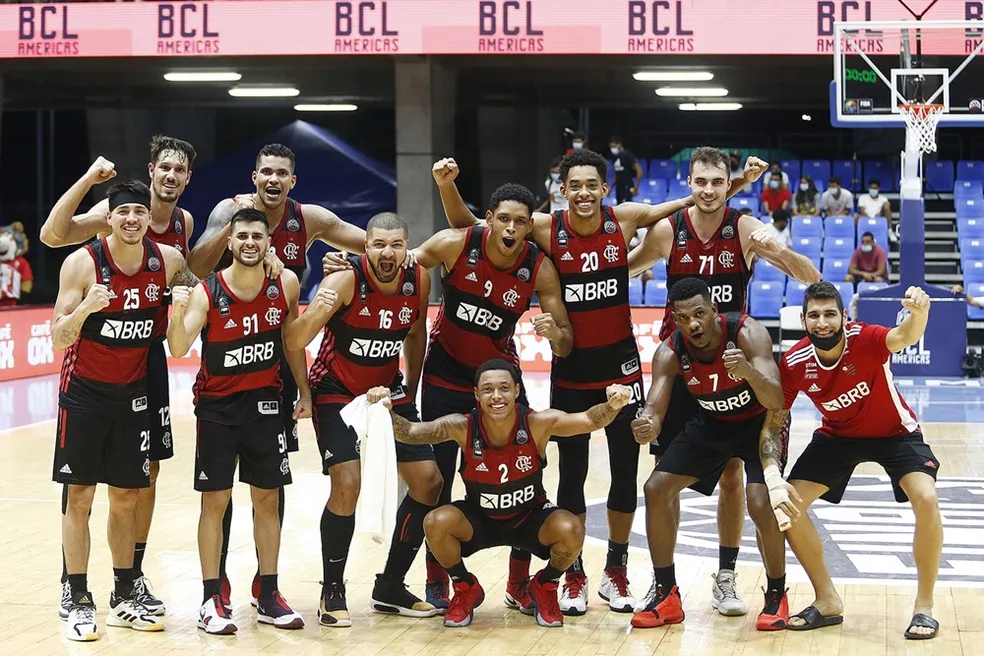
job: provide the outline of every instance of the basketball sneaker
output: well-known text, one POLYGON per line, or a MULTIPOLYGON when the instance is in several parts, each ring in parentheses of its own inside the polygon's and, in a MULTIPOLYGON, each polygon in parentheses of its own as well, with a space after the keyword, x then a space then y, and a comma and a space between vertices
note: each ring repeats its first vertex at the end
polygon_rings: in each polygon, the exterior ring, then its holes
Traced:
POLYGON ((67 639, 75 641, 93 641, 98 639, 98 630, 95 617, 96 608, 89 593, 83 593, 77 601, 69 597, 70 607, 66 618, 65 635, 67 639))
POLYGON ((528 589, 531 599, 535 618, 538 625, 546 627, 562 627, 565 621, 558 602, 558 583, 553 581, 544 582, 540 580, 541 575, 538 573, 531 581, 528 589))
POLYGON ((585 614, 588 600, 587 595, 588 585, 586 575, 582 572, 568 572, 565 576, 565 582, 563 586, 561 597, 559 604, 562 614, 570 616, 579 616, 585 614))
POLYGON ((391 579, 382 574, 377 574, 371 598, 371 607, 375 612, 383 614, 392 614, 419 618, 436 616, 441 613, 439 609, 415 596, 404 583, 402 579, 391 579))
POLYGON ((134 598, 129 599, 119 598, 114 591, 110 597, 110 609, 107 615, 106 625, 116 627, 129 628, 139 631, 154 632, 164 630, 165 626, 163 622, 134 598))
POLYGON ((736 574, 733 570, 722 569, 712 576, 713 582, 712 587, 712 607, 722 615, 729 616, 738 616, 745 615, 748 610, 747 604, 739 596, 736 589, 736 574))
POLYGON ((781 630, 787 628, 789 618, 788 595, 788 589, 783 591, 780 595, 779 590, 766 591, 763 587, 763 592, 765 595, 765 603, 763 609, 758 616, 756 623, 756 629, 762 631, 770 631, 781 630))
POLYGON ((231 584, 227 576, 222 576, 220 583, 220 595, 219 595, 221 603, 226 612, 230 614, 232 613, 231 598, 231 584))
POLYGON ((345 585, 341 584, 323 585, 319 609, 319 621, 321 626, 335 628, 350 627, 352 623, 347 607, 345 585))
POLYGON ((260 596, 261 592, 261 588, 260 577, 258 572, 254 577, 251 587, 251 606, 255 608, 258 607, 258 600, 260 596))
POLYGON ((236 633, 238 630, 230 615, 223 605, 219 595, 214 595, 204 602, 200 609, 198 619, 198 628, 203 630, 210 634, 219 635, 230 635, 236 633))
POLYGON ((667 593, 662 586, 658 586, 654 580, 640 610, 633 615, 630 626, 637 628, 654 628, 669 624, 675 624, 683 622, 686 617, 682 607, 682 602, 677 585, 673 586, 667 593))
POLYGON ((134 591, 136 600, 139 602, 156 616, 161 616, 165 615, 165 606, 163 602, 152 594, 150 590, 150 583, 145 576, 141 575, 134 580, 134 591))
POLYGON ((279 591, 275 591, 267 596, 259 596, 257 608, 257 622, 273 625, 277 629, 294 630, 303 628, 304 624, 303 617, 291 608, 279 591))
POLYGON ((444 625, 448 627, 466 627, 472 622, 474 615, 474 609, 478 607, 483 603, 485 596, 483 589, 475 576, 471 574, 471 581, 461 581, 453 583, 454 594, 444 617, 444 625))
POLYGON ((621 613, 633 613, 636 602, 629 590, 629 582, 627 578, 627 569, 623 566, 616 566, 603 570, 602 579, 598 591, 599 596, 609 604, 610 610, 621 613))
POLYGON ((425 588, 425 596, 426 602, 430 604, 443 613, 449 606, 449 576, 440 564, 427 558, 425 562, 427 574, 427 578, 425 588))
POLYGON ((529 590, 530 580, 526 579, 523 580, 508 580, 504 600, 504 604, 508 607, 517 610, 524 611, 528 609, 532 610, 532 601, 529 590))
POLYGON ((72 606, 72 594, 71 587, 67 580, 61 583, 61 597, 58 614, 61 621, 66 621, 69 617, 72 606))

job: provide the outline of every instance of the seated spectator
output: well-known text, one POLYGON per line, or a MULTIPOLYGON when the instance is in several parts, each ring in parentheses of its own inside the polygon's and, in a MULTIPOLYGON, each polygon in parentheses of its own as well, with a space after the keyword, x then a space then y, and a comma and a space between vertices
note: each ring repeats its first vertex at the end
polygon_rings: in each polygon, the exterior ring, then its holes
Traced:
POLYGON ((799 189, 796 193, 793 203, 796 215, 811 216, 816 216, 820 214, 821 197, 811 176, 805 176, 800 179, 799 189))
POLYGON ((793 247, 789 225, 789 214, 788 210, 778 209, 772 214, 772 222, 766 225, 770 228, 779 242, 789 248, 793 247))
POLYGON ((547 197, 536 211, 548 211, 552 213, 559 210, 564 210, 568 209, 568 202, 565 196, 561 193, 560 172, 560 158, 556 158, 550 165, 549 174, 544 183, 547 197))
POLYGON ((864 281, 869 282, 884 282, 888 280, 887 263, 887 253, 881 246, 877 245, 872 232, 866 232, 862 235, 861 244, 854 253, 849 264, 849 269, 845 281, 857 283, 864 281))
POLYGON ((848 216, 853 214, 854 207, 853 206, 854 201, 852 193, 841 186, 841 181, 839 177, 833 176, 828 181, 828 188, 822 195, 820 204, 820 208, 826 216, 848 216))
POLYGON ((15 231, 9 225, 0 229, 0 309, 15 306, 22 300, 22 294, 30 294, 33 288, 33 276, 31 268, 26 258, 19 254, 15 231))
POLYGON ((767 187, 771 180, 773 175, 777 176, 777 179, 781 179, 781 186, 788 189, 789 185, 789 179, 787 174, 783 171, 779 163, 774 163, 769 171, 763 175, 763 185, 767 187))
POLYGON ((571 143, 571 147, 566 150, 564 154, 568 154, 574 151, 587 147, 587 135, 583 132, 579 131, 574 133, 571 143))
POLYGON ((872 179, 869 184, 868 195, 859 197, 858 202, 858 216, 873 218, 883 216, 891 222, 892 214, 889 200, 880 194, 880 185, 878 179, 872 179))
POLYGON ((792 199, 792 196, 789 190, 782 184, 779 175, 774 174, 770 179, 762 193, 761 200, 763 213, 771 216, 775 210, 780 209, 789 210, 792 199))
POLYGON ((984 308, 984 297, 974 297, 965 291, 962 285, 957 284, 951 290, 954 295, 958 297, 962 296, 967 304, 979 308, 984 308))

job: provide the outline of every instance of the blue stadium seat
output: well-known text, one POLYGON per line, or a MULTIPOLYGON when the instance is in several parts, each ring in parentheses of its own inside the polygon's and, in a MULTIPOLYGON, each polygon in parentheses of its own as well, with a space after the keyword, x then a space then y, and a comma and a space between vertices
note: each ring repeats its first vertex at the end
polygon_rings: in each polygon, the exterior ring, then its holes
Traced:
POLYGON ((984 199, 984 183, 978 180, 959 180, 954 184, 954 199, 969 198, 984 199))
POLYGON ((798 188, 798 183, 801 176, 801 165, 799 160, 780 159, 779 162, 783 172, 788 176, 790 190, 794 190, 798 188))
POLYGON ((612 193, 602 199, 602 206, 616 206, 616 198, 613 191, 612 193))
POLYGON ((638 194, 632 197, 632 202, 642 203, 648 205, 656 205, 662 202, 663 200, 656 197, 647 193, 642 194, 638 194))
POLYGON ((871 232, 875 239, 876 243, 887 249, 889 243, 888 236, 888 223, 886 217, 863 217, 858 219, 857 226, 857 238, 856 242, 860 243, 862 235, 866 232, 871 232))
POLYGON ((669 180, 678 178, 678 169, 677 162, 673 160, 657 159, 649 160, 648 169, 648 177, 651 179, 660 179, 669 180))
POLYGON ((834 286, 838 289, 842 299, 844 307, 848 308, 853 297, 854 291, 852 282, 833 282, 834 286))
POLYGON ((817 189, 818 193, 822 194, 826 190, 827 186, 827 180, 814 179, 814 184, 817 189))
POLYGON ((808 285, 794 280, 790 280, 786 287, 785 298, 785 306, 802 306, 806 290, 808 285))
POLYGON ((654 280, 647 281, 645 288, 645 293, 644 304, 648 306, 661 307, 666 306, 667 296, 667 289, 666 282, 662 280, 654 280))
POLYGON ((666 266, 665 260, 661 258, 655 264, 652 269, 654 277, 654 280, 666 281, 667 277, 666 266))
POLYGON ((778 318, 783 304, 783 284, 775 282, 760 282, 752 281, 750 285, 750 314, 757 318, 778 318))
POLYGON ((984 239, 978 238, 961 238, 959 241, 960 260, 984 260, 984 239))
POLYGON ((964 285, 980 283, 984 283, 984 260, 966 260, 962 262, 964 285))
POLYGON ((957 165, 957 180, 975 180, 984 184, 984 161, 974 161, 960 160, 957 165))
MULTIPOLYGON (((984 320, 984 308, 980 308, 967 304, 967 315, 969 320, 984 320)), ((984 282, 965 286, 967 291, 967 292, 976 299, 984 297, 984 282)))
POLYGON ((675 199, 687 197, 693 194, 685 178, 678 180, 672 180, 669 182, 669 186, 667 194, 667 199, 675 199))
POLYGON ((797 252, 817 261, 820 259, 822 252, 822 243, 820 238, 814 237, 809 238, 797 238, 793 239, 793 249, 797 252))
POLYGON ((828 217, 824 220, 824 235, 828 238, 845 238, 855 241, 855 222, 853 218, 848 216, 834 216, 828 217))
POLYGON ((630 305, 642 305, 643 299, 643 281, 639 278, 630 278, 629 282, 628 297, 630 305))
POLYGON ((824 240, 823 249, 823 254, 824 260, 831 258, 840 260, 845 259, 850 260, 854 252, 855 248, 853 239, 833 238, 828 238, 824 240))
POLYGON ((790 226, 791 235, 794 239, 815 237, 816 238, 822 238, 824 233, 822 219, 814 216, 793 216, 791 222, 791 228, 790 226))
POLYGON ((963 218, 957 218, 958 235, 960 239, 969 239, 967 238, 979 239, 984 238, 984 219, 976 218, 969 219, 963 218))
POLYGON ((760 211, 760 202, 758 198, 752 197, 736 196, 728 201, 729 206, 738 209, 747 208, 751 210, 754 215, 758 215, 760 211))
POLYGON ((955 200, 956 215, 958 219, 971 219, 984 218, 984 203, 981 199, 964 197, 955 200))
MULTIPOLYGON (((802 170, 802 176, 808 176, 812 177, 814 181, 822 181, 825 185, 831 174, 831 165, 829 161, 825 160, 804 160, 802 170)), ((796 188, 798 189, 798 184, 796 188)))
POLYGON ((893 191, 895 188, 895 177, 893 166, 891 162, 872 160, 864 161, 864 174, 863 189, 855 190, 860 193, 866 190, 872 179, 878 179, 882 191, 893 191))
POLYGON ((764 259, 760 259, 755 262, 753 279, 762 282, 785 282, 787 277, 785 273, 764 259))
POLYGON ((830 282, 836 282, 843 281, 849 270, 850 258, 841 258, 825 257, 823 261, 822 274, 823 279, 830 282))
POLYGON ((881 289, 888 287, 888 283, 880 282, 859 282, 857 289, 858 293, 866 291, 881 289))
POLYGON ((927 191, 946 193, 952 192, 954 187, 954 165, 952 161, 944 160, 942 161, 936 161, 924 162, 924 173, 926 188, 927 191))
POLYGON ((842 187, 855 192, 861 180, 861 167, 860 162, 853 160, 834 160, 832 168, 832 176, 838 177, 841 181, 842 187))
POLYGON ((650 178, 642 180, 640 194, 646 193, 651 196, 665 199, 668 188, 668 182, 666 179, 658 178, 650 178))

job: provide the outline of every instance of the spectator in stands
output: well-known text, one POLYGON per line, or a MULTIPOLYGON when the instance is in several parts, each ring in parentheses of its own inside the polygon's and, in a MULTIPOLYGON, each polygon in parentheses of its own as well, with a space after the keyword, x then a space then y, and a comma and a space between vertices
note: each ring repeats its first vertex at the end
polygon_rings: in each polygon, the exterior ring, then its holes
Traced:
POLYGON ((637 159, 631 151, 625 149, 620 136, 612 136, 609 141, 609 146, 613 161, 613 168, 615 175, 616 200, 619 204, 624 202, 631 201, 637 192, 643 176, 643 170, 637 159))
POLYGON ((732 150, 730 154, 730 158, 731 180, 743 176, 743 169, 741 165, 741 152, 738 150, 732 150))
POLYGON ((882 247, 875 243, 874 235, 870 232, 865 232, 862 236, 860 245, 855 251, 851 259, 845 281, 857 283, 864 281, 869 282, 884 282, 888 280, 887 265, 887 253, 882 247))
POLYGON ((984 308, 984 297, 974 297, 965 291, 962 285, 957 284, 952 289, 953 294, 958 297, 962 296, 965 300, 967 304, 979 308, 984 308))
POLYGON ((771 216, 775 210, 779 209, 788 210, 792 200, 792 196, 788 188, 782 184, 780 175, 774 172, 766 184, 761 196, 762 208, 763 213, 771 216))
POLYGON ((826 216, 848 216, 853 214, 854 207, 853 206, 854 201, 852 193, 846 189, 842 188, 840 177, 834 176, 828 179, 828 188, 823 194, 821 199, 820 208, 826 216))
POLYGON ((544 183, 547 195, 547 197, 536 211, 544 211, 549 207, 549 212, 552 213, 559 210, 564 210, 568 209, 568 202, 565 196, 561 193, 560 172, 560 158, 556 158, 550 165, 549 174, 544 183))
POLYGON ((869 182, 868 195, 859 197, 858 202, 858 212, 859 216, 872 218, 880 216, 884 216, 891 223, 892 214, 889 200, 880 194, 880 185, 878 179, 873 179, 869 182))
POLYGON ((777 179, 781 179, 781 186, 788 189, 789 187, 789 179, 787 174, 783 171, 779 163, 774 163, 769 172, 766 172, 763 176, 763 185, 768 186, 773 176, 777 176, 777 179))
POLYGON ((811 216, 816 216, 820 213, 821 197, 811 176, 803 176, 800 181, 798 190, 795 196, 793 205, 794 205, 796 215, 811 216))
POLYGON ((25 257, 18 253, 18 246, 15 230, 8 226, 0 228, 0 309, 16 306, 20 302, 25 294, 30 294, 33 288, 33 275, 30 265, 25 257))
POLYGON ((776 239, 788 248, 792 248, 793 245, 789 228, 789 219, 790 215, 788 211, 783 209, 776 209, 773 214, 771 223, 766 224, 772 231, 776 239))
POLYGON ((580 150, 587 147, 587 137, 584 132, 578 131, 572 137, 571 147, 566 150, 564 154, 568 154, 576 150, 580 150))

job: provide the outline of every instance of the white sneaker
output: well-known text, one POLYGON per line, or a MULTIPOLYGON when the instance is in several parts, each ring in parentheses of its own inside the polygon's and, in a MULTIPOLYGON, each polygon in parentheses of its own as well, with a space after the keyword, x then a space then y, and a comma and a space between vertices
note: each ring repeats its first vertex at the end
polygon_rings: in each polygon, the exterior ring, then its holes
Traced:
POLYGON ((636 602, 629 590, 629 582, 627 578, 627 569, 623 566, 605 568, 602 575, 602 579, 598 591, 599 596, 608 603, 610 610, 622 613, 633 613, 636 602))
POLYGON ((72 594, 71 587, 67 581, 61 583, 61 599, 58 613, 61 620, 66 621, 69 617, 72 606, 72 594))
POLYGON ((234 634, 238 630, 231 617, 222 604, 221 599, 218 595, 214 595, 204 602, 200 609, 198 619, 198 628, 205 630, 208 634, 227 635, 234 634))
POLYGON ((138 631, 153 632, 164 630, 164 623, 135 599, 121 599, 113 592, 110 597, 110 607, 106 622, 108 626, 130 628, 138 631))
POLYGON ((98 639, 98 631, 95 616, 96 609, 90 598, 84 598, 80 603, 72 604, 66 619, 65 634, 67 639, 75 641, 93 641, 98 639))
POLYGON ((738 595, 735 584, 736 574, 733 570, 722 569, 716 574, 712 574, 713 583, 712 588, 712 607, 722 615, 729 616, 743 616, 749 611, 747 605, 738 595))
POLYGON ((586 576, 582 573, 578 573, 574 575, 566 575, 559 603, 562 614, 572 616, 579 616, 585 614, 588 600, 587 595, 588 585, 586 576))
POLYGON ((134 580, 134 591, 136 600, 156 616, 161 616, 165 615, 165 604, 150 592, 150 581, 144 576, 140 576, 134 580))

